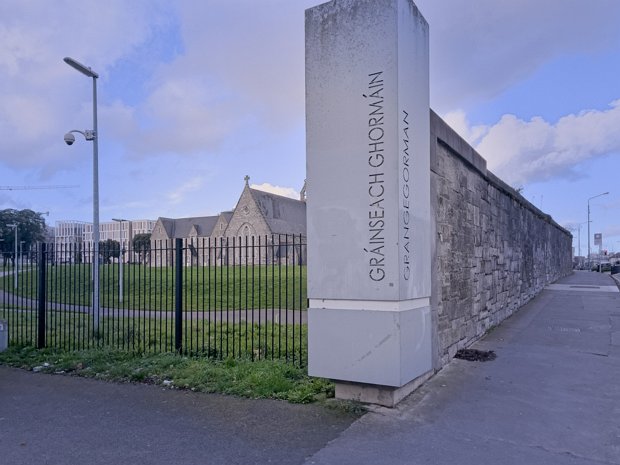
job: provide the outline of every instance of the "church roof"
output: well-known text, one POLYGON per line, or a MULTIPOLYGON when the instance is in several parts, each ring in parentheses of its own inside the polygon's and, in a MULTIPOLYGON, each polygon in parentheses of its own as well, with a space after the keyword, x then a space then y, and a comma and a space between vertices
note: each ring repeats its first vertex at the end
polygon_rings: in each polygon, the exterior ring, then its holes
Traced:
POLYGON ((188 238, 193 227, 195 228, 199 237, 206 237, 210 236, 214 228, 218 218, 218 216, 209 216, 207 217, 199 217, 175 218, 177 219, 160 217, 159 219, 169 238, 188 238))
POLYGON ((223 217, 223 218, 226 222, 226 223, 230 222, 230 220, 232 217, 234 213, 234 211, 223 211, 225 212, 221 212, 219 216, 223 217))
POLYGON ((306 234, 306 203, 302 201, 293 199, 275 194, 250 188, 251 194, 262 213, 264 218, 273 234, 306 234))
POLYGON ((174 220, 170 218, 160 217, 159 217, 157 221, 163 228, 168 238, 172 238, 173 231, 174 227, 174 220))

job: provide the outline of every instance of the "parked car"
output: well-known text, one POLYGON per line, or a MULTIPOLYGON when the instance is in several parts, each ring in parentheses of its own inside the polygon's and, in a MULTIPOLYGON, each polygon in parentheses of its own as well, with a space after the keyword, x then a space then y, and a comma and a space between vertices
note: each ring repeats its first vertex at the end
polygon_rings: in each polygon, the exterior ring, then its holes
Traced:
POLYGON ((599 272, 611 272, 612 266, 610 262, 601 262, 600 266, 599 267, 599 272))
POLYGON ((596 262, 595 262, 591 264, 591 271, 598 271, 599 269, 599 264, 596 262))

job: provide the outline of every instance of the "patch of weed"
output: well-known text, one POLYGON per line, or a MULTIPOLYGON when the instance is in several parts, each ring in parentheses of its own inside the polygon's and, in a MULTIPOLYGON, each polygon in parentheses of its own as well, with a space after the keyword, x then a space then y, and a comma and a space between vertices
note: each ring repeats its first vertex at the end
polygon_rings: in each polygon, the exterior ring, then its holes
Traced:
POLYGON ((328 380, 309 377, 305 369, 283 361, 273 360, 252 361, 248 359, 227 359, 220 361, 203 358, 182 356, 170 353, 142 355, 115 350, 93 349, 80 351, 38 350, 32 347, 22 347, 12 346, 0 354, 0 364, 46 373, 67 374, 118 382, 130 382, 162 385, 169 388, 186 389, 194 391, 227 394, 252 398, 263 398, 280 399, 295 403, 309 403, 334 397, 334 384, 328 380))

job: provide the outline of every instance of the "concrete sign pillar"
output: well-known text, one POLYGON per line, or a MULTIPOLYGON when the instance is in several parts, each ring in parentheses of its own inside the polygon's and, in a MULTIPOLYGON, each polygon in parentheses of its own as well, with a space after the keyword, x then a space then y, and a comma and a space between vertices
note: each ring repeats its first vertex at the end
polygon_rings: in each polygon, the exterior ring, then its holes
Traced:
POLYGON ((306 11, 306 103, 308 196, 307 203, 309 326, 309 371, 311 375, 337 380, 336 396, 392 405, 432 371, 430 298, 431 288, 429 75, 428 66, 428 24, 411 0, 334 0, 306 11))

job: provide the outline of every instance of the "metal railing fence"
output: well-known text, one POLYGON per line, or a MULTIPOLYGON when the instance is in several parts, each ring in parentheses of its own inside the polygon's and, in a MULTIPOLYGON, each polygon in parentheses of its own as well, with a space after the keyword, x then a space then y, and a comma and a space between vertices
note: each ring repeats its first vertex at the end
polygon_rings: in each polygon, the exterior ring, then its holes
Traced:
POLYGON ((7 320, 10 344, 78 350, 106 347, 140 353, 175 352, 217 358, 283 359, 303 366, 307 358, 306 242, 303 236, 277 235, 254 237, 177 239, 173 242, 155 241, 139 250, 121 248, 114 242, 100 243, 99 308, 93 308, 92 266, 94 262, 91 248, 86 244, 53 245, 41 244, 12 260, 5 260, 0 273, 0 319, 7 320))

